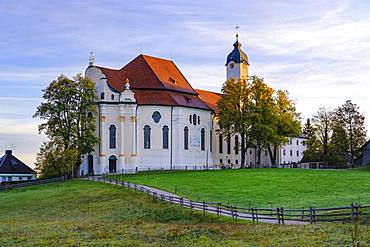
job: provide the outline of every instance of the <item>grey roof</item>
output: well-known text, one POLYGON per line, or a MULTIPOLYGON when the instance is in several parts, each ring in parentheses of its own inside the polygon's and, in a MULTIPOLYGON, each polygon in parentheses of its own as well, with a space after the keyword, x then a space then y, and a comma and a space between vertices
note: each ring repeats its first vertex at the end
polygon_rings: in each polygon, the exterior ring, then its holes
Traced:
POLYGON ((16 157, 12 155, 12 151, 10 150, 5 150, 5 155, 0 158, 0 174, 33 174, 36 172, 33 170, 21 161, 16 158, 16 157))
POLYGON ((247 55, 241 50, 241 43, 238 42, 238 38, 234 44, 233 43, 234 48, 233 50, 227 57, 226 65, 229 64, 230 61, 232 61, 235 63, 239 63, 246 62, 249 66, 249 59, 247 55))

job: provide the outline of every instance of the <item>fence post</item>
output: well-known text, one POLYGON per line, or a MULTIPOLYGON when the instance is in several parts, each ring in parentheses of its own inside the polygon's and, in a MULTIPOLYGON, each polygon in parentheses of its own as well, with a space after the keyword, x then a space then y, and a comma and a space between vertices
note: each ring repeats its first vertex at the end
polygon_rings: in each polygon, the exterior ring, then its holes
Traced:
POLYGON ((285 224, 284 221, 284 210, 282 206, 280 209, 281 218, 280 216, 281 220, 283 226, 285 224))
POLYGON ((310 224, 313 224, 313 218, 312 207, 310 207, 309 210, 310 224))
POLYGON ((304 219, 304 208, 302 208, 302 215, 301 218, 303 222, 304 219))
POLYGON ((280 211, 279 213, 280 209, 278 208, 276 208, 277 214, 277 218, 279 226, 280 224, 280 211))
POLYGON ((218 203, 217 206, 217 216, 220 216, 220 204, 222 203, 218 203))
POLYGON ((193 203, 191 199, 190 202, 190 206, 192 212, 193 207, 193 203))
POLYGON ((251 208, 252 218, 253 222, 255 222, 254 208, 253 207, 251 208))
POLYGON ((205 214, 205 201, 203 201, 203 214, 205 214))
POLYGON ((157 192, 153 192, 154 199, 156 202, 157 196, 157 192))
POLYGON ((353 225, 355 223, 354 212, 354 206, 352 202, 351 205, 351 220, 353 225))

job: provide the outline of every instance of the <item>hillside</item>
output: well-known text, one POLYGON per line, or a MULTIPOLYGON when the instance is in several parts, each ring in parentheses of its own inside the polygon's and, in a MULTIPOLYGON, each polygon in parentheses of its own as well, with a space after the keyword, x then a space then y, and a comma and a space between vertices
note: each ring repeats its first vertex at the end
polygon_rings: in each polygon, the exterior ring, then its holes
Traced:
MULTIPOLYGON (((62 183, 24 188, 0 193, 0 246, 20 246, 31 245, 44 246, 67 245, 99 245, 150 246, 246 246, 250 245, 267 246, 298 246, 349 245, 351 241, 350 235, 353 227, 351 225, 333 224, 306 226, 283 226, 263 224, 254 225, 249 223, 202 215, 180 207, 154 201, 145 195, 111 185, 87 181, 76 180, 62 183)), ((370 228, 362 226, 361 233, 364 242, 370 244, 370 228)))
POLYGON ((246 207, 252 206, 257 207, 273 207, 296 208, 345 206, 352 204, 370 205, 370 196, 369 192, 370 182, 370 170, 366 168, 359 169, 335 170, 278 169, 249 169, 202 171, 149 172, 144 172, 133 175, 119 175, 118 179, 137 183, 154 187, 168 191, 195 200, 213 201, 246 207))

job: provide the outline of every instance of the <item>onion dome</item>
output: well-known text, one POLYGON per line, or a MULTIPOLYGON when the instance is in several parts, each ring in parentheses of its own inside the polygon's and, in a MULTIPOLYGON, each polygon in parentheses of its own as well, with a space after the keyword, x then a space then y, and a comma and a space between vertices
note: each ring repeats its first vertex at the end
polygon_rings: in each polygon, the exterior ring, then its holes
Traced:
POLYGON ((249 61, 248 57, 241 49, 241 43, 238 42, 238 35, 236 35, 236 42, 233 44, 234 48, 233 50, 227 57, 226 65, 229 64, 230 61, 232 61, 235 63, 241 63, 246 62, 249 66, 249 61))

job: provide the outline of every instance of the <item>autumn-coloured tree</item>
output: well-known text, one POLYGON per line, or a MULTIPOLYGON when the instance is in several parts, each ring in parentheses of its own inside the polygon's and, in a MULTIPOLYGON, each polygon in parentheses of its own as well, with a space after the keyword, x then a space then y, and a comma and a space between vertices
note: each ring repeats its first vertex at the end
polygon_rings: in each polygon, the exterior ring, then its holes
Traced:
POLYGON ((272 115, 274 119, 273 123, 275 124, 272 134, 269 139, 267 146, 269 152, 271 163, 274 167, 276 165, 277 155, 277 149, 288 142, 288 138, 293 137, 298 137, 301 133, 301 129, 300 118, 299 113, 297 113, 295 105, 293 101, 289 99, 288 92, 282 90, 278 90, 273 97, 274 108, 273 109, 272 115))
POLYGON ((241 135, 241 142, 240 146, 241 154, 241 167, 245 167, 245 156, 249 141, 248 138, 250 134, 250 90, 249 85, 247 80, 238 80, 236 83, 233 79, 226 81, 222 88, 223 95, 218 102, 218 106, 220 110, 219 119, 219 123, 221 131, 224 136, 229 138, 235 135, 241 135))
POLYGON ((256 76, 252 76, 248 80, 230 80, 225 83, 222 89, 223 97, 219 100, 218 105, 220 109, 219 122, 222 132, 225 137, 229 137, 233 135, 241 135, 242 167, 245 165, 245 154, 248 147, 256 146, 257 160, 257 165, 260 165, 261 157, 261 151, 264 147, 269 150, 271 161, 274 166, 276 162, 276 149, 288 141, 288 137, 300 135, 300 127, 299 119, 294 103, 290 100, 286 91, 279 90, 275 92, 272 88, 266 85, 262 79, 256 76))

